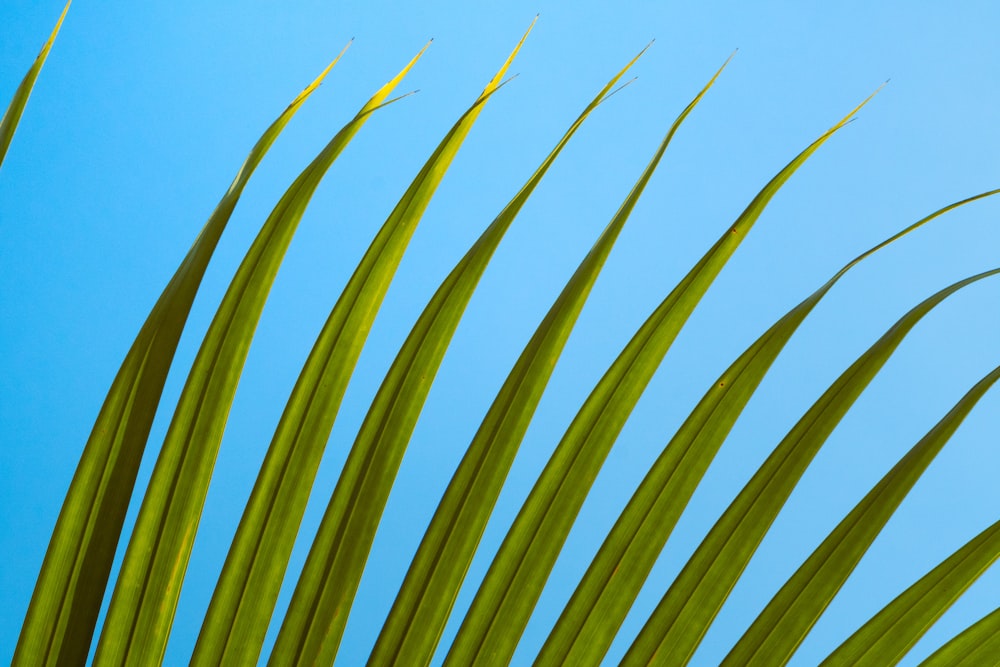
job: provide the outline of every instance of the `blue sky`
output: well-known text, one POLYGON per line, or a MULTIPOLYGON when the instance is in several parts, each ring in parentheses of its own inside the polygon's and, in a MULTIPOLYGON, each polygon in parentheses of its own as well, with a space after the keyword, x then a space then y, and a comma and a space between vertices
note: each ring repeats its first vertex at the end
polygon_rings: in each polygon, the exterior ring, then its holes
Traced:
MULTIPOLYGON (((693 316, 618 440, 516 657, 528 662, 596 547, 651 461, 711 381, 764 329, 857 254, 941 206, 1000 185, 998 106, 1000 101, 999 8, 995 3, 599 3, 212 2, 89 3, 77 0, 50 55, 0 173, 0 452, 0 546, 7 555, 0 577, 0 658, 10 656, 58 508, 105 392, 141 322, 261 131, 353 36, 352 47, 276 144, 249 185, 206 276, 174 366, 183 372, 243 252, 284 188, 356 109, 432 37, 435 42, 401 87, 421 91, 375 116, 332 169, 303 220, 263 315, 223 443, 166 661, 185 662, 232 531, 288 392, 319 328, 368 241, 440 138, 493 74, 537 12, 541 17, 513 67, 518 77, 490 101, 418 228, 347 393, 303 531, 314 530, 345 451, 395 350, 438 283, 610 76, 653 38, 656 43, 633 69, 638 80, 599 109, 575 138, 509 232, 466 313, 416 431, 385 516, 343 650, 346 665, 364 658, 442 487, 512 363, 566 279, 621 202, 675 116, 735 48, 734 60, 679 133, 618 243, 552 379, 483 545, 495 546, 535 475, 591 387, 650 311, 780 167, 887 79, 889 83, 851 124, 824 146, 781 191, 693 316)), ((720 616, 697 661, 715 664, 778 585, 892 463, 998 361, 1000 283, 994 278, 959 293, 921 322, 822 450, 720 616)), ((906 310, 945 285, 998 264, 1000 201, 987 200, 951 214, 873 257, 842 281, 801 327, 737 425, 622 632, 633 635, 699 537, 777 441, 832 380, 906 310)), ((907 500, 797 656, 812 665, 896 593, 997 518, 996 390, 982 401, 907 500)), ((62 8, 56 3, 16 1, 0 5, 0 95, 6 104, 62 8)), ((919 657, 995 607, 1000 579, 991 571, 912 654, 919 657)), ((175 400, 184 378, 180 371, 169 379, 163 405, 175 400)), ((469 577, 481 576, 489 561, 478 558, 469 577)), ((167 420, 158 420, 151 439, 162 438, 167 420)))

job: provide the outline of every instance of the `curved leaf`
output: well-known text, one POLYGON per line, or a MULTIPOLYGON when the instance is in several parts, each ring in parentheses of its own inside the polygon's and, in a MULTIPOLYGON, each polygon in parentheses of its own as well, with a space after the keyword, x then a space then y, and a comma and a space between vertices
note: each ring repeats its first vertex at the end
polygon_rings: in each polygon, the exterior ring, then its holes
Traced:
POLYGON ((991 664, 996 665, 996 656, 1000 656, 1000 608, 999 608, 971 626, 940 648, 926 660, 919 667, 983 667, 991 664))
MULTIPOLYGON (((269 661, 273 665, 333 663, 381 512, 380 502, 358 490, 367 471, 366 449, 380 437, 394 435, 392 426, 382 420, 403 387, 383 385, 361 429, 339 479, 300 576, 269 661)), ((487 100, 500 85, 504 75, 530 32, 530 28, 477 100, 452 128, 423 168, 373 243, 355 274, 374 285, 356 285, 359 292, 377 288, 384 293, 420 216, 487 100)), ((350 309, 345 314, 365 308, 365 301, 347 291, 341 299, 350 309)), ((387 384, 407 381, 400 373, 406 369, 394 365, 387 378, 387 384)), ((426 333, 418 329, 432 324, 424 319, 415 326, 416 336, 406 342, 410 346, 426 333)), ((403 415, 403 420, 415 419, 420 406, 411 403, 408 409, 413 415, 403 415)), ((404 445, 407 437, 405 423, 396 424, 404 445)), ((403 357, 417 354, 413 349, 400 352, 403 357)), ((386 494, 392 482, 388 479, 383 489, 386 494)), ((443 348, 430 354, 443 354, 443 348)), ((347 290, 354 289, 354 278, 347 290)))
MULTIPOLYGON (((447 490, 424 536, 369 659, 369 665, 392 664, 420 665, 429 663, 437 646, 464 575, 511 461, 561 349, 603 262, 624 222, 623 218, 616 221, 601 237, 529 343, 489 412, 447 490), (506 458, 502 461, 482 461, 489 450, 503 447, 506 458), (470 468, 478 475, 488 471, 489 481, 471 487, 470 468)), ((643 53, 640 53, 609 81, 572 125, 525 186, 481 238, 452 274, 464 269, 479 256, 476 278, 481 274, 486 259, 512 218, 564 146, 590 113, 611 94, 614 85, 643 53)))
POLYGON ((766 664, 785 664, 836 594, 910 490, 978 401, 1000 377, 999 366, 973 387, 882 479, 830 534, 778 592, 727 656, 723 665, 744 665, 756 661, 766 664))
POLYGON ((287 108, 261 136, 144 323, 115 378, 99 414, 73 478, 48 547, 14 657, 14 664, 83 663, 88 653, 131 494, 161 393, 192 303, 208 263, 249 178, 284 127, 335 64, 336 58, 287 108))
POLYGON ((657 459, 609 533, 539 653, 536 664, 592 664, 600 661, 607 651, 678 520, 709 465, 755 390, 786 343, 812 309, 844 274, 868 256, 953 208, 1000 192, 993 190, 945 207, 913 224, 849 262, 826 283, 785 315, 757 340, 714 382, 657 459))
MULTIPOLYGON (((279 424, 244 512, 211 601, 192 658, 192 664, 251 664, 258 659, 316 471, 349 379, 388 285, 379 269, 355 273, 325 325, 297 381, 279 424), (366 289, 366 281, 380 285, 375 289, 366 289)), ((397 79, 403 76, 426 51, 426 45, 406 66, 397 79)), ((389 270, 394 269, 397 258, 390 261, 389 270)))
POLYGON ((70 6, 72 0, 68 0, 50 36, 43 46, 38 56, 17 88, 13 97, 0 122, 0 164, 1 166, 36 80, 46 60, 70 6))
MULTIPOLYGON (((979 534, 901 594, 863 626, 820 664, 826 667, 848 664, 858 667, 879 667, 896 664, 963 592, 1000 557, 1000 522, 996 522, 979 534)), ((995 635, 989 643, 996 645, 995 635)))
MULTIPOLYGON (((646 384, 692 310, 779 186, 835 130, 831 130, 804 152, 767 185, 733 226, 654 312, 603 377, 573 421, 514 522, 477 593, 447 657, 446 665, 462 665, 483 662, 504 664, 509 661, 575 516, 609 449, 646 384)), ((628 215, 652 174, 675 131, 721 73, 721 68, 675 121, 618 215, 628 215)))
POLYGON ((268 218, 240 266, 206 334, 185 385, 150 480, 122 566, 95 657, 95 664, 156 664, 162 660, 188 560, 232 399, 263 306, 286 250, 309 201, 326 171, 374 110, 380 107, 405 73, 405 69, 377 93, 348 124, 344 126, 290 186, 268 218))
POLYGON ((765 534, 813 457, 853 403, 917 322, 937 304, 962 287, 997 273, 997 269, 968 278, 940 291, 913 308, 843 373, 814 404, 785 437, 712 528, 666 593, 625 656, 623 665, 646 664, 653 659, 670 664, 686 664, 765 534))

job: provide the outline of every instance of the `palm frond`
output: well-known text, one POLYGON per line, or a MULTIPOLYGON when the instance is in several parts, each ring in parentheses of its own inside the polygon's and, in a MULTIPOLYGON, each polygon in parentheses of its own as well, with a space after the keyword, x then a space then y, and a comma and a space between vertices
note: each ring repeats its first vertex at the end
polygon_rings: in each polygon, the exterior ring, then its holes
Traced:
MULTIPOLYGON (((78 464, 49 543, 13 658, 17 666, 83 664, 92 650, 97 665, 149 665, 164 660, 231 407, 266 303, 299 223, 333 164, 372 114, 402 98, 391 95, 425 52, 426 45, 337 132, 281 195, 234 274, 198 350, 173 410, 159 404, 197 293, 217 246, 251 177, 284 129, 340 59, 336 58, 264 131, 148 315, 111 385, 78 464), (148 483, 135 493, 141 465, 156 417, 170 422, 148 483), (139 505, 134 529, 122 539, 133 494, 139 505), (110 598, 106 595, 118 547, 125 549, 110 598), (93 641, 104 603, 108 605, 96 647, 93 641)), ((585 121, 612 95, 645 48, 606 82, 429 297, 369 405, 333 489, 312 488, 370 333, 424 215, 488 101, 495 96, 534 25, 534 21, 497 72, 430 153, 357 263, 318 335, 278 421, 200 626, 190 663, 198 665, 259 664, 272 636, 271 665, 329 665, 339 658, 364 576, 380 576, 371 554, 386 510, 410 442, 463 317, 506 234, 585 121), (291 566, 313 492, 328 502, 300 573, 291 566), (294 580, 290 604, 281 609, 281 591, 294 580)), ((579 407, 495 553, 485 553, 482 542, 530 424, 609 255, 677 134, 721 75, 728 59, 675 118, 630 190, 524 346, 442 493, 367 659, 369 665, 510 664, 597 478, 635 407, 690 318, 775 197, 798 170, 872 99, 873 93, 780 169, 643 322, 579 407), (482 581, 468 576, 476 557, 490 563, 482 581), (467 610, 457 603, 463 592, 472 598, 467 610), (450 627, 458 630, 452 642, 442 642, 450 627)), ((535 664, 602 665, 614 643, 632 641, 622 665, 690 663, 755 553, 824 444, 915 326, 951 295, 1000 271, 982 271, 939 290, 910 310, 837 378, 796 423, 717 519, 635 637, 622 637, 627 617, 728 436, 791 338, 845 275, 883 248, 955 209, 1000 193, 991 189, 941 208, 857 256, 764 331, 709 387, 654 462, 613 524, 534 659, 535 664)), ((1000 366, 984 376, 865 495, 787 580, 733 646, 723 665, 789 663, 919 480, 970 412, 1000 377, 1000 366)), ((994 523, 909 587, 830 653, 824 664, 883 665, 897 663, 949 607, 1000 555, 1000 523, 994 523)), ((923 663, 932 667, 984 665, 998 650, 999 611, 992 612, 944 644, 923 663)), ((0 164, 67 11, 69 3, 0 121, 0 164)))

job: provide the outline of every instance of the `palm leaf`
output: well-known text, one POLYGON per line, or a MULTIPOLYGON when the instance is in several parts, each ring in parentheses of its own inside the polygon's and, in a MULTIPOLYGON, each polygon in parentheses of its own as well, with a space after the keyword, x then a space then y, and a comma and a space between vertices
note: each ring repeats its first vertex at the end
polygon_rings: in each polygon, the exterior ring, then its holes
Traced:
MULTIPOLYGON (((529 343, 490 410, 446 492, 426 532, 369 659, 372 664, 401 663, 415 665, 429 663, 437 645, 465 573, 514 454, 557 359, 586 297, 625 220, 625 216, 618 216, 601 236, 529 343), (484 462, 483 458, 496 448, 503 450, 503 461, 484 462), (471 482, 487 472, 490 476, 486 484, 471 482)), ((611 89, 642 54, 641 52, 610 80, 580 115, 532 177, 456 268, 453 277, 474 259, 492 250, 517 211, 559 153, 590 113, 613 93, 611 89)), ((481 259, 477 277, 485 266, 481 259)), ((442 290, 453 280, 451 275, 442 290)))
POLYGON ((72 0, 68 0, 50 36, 43 46, 38 56, 19 85, 0 122, 0 165, 1 167, 12 139, 38 76, 46 60, 71 4, 72 0))
POLYGON ((341 129, 287 190, 263 226, 237 272, 207 332, 183 390, 145 494, 110 605, 95 660, 99 664, 142 664, 161 661, 228 412, 261 310, 285 252, 310 199, 326 171, 374 110, 379 108, 412 65, 413 61, 379 91, 345 127, 341 129))
MULTIPOLYGON (((371 243, 328 317, 285 407, 219 578, 192 659, 193 665, 254 664, 261 652, 324 450, 367 337, 423 213, 480 114, 526 40, 530 27, 493 79, 437 146, 371 243)), ((423 49, 340 130, 283 194, 243 260, 203 340, 160 451, 115 585, 94 664, 158 664, 162 662, 229 411, 268 294, 301 218, 323 178, 348 142, 420 58, 423 49)), ((328 73, 336 60, 263 133, 141 328, 105 399, 60 512, 12 661, 17 665, 82 664, 87 658, 149 433, 191 306, 215 248, 250 178, 285 126, 328 73)), ((270 664, 333 664, 396 475, 443 357, 495 250, 529 197, 589 114, 608 97, 638 55, 596 95, 524 185, 451 271, 423 310, 383 381, 350 451, 282 623, 270 664)), ((445 659, 447 665, 508 664, 595 478, 638 400, 686 321, 778 190, 812 154, 859 111, 867 99, 781 170, 649 317, 591 392, 543 470, 493 561, 445 659)), ((512 369, 444 493, 368 660, 371 665, 427 665, 433 657, 524 434, 599 273, 675 133, 719 76, 721 67, 671 126, 631 191, 560 294, 512 369)), ((618 519, 536 659, 536 664, 597 664, 602 660, 692 494, 777 355, 814 307, 856 263, 948 210, 999 192, 995 189, 945 207, 857 257, 766 331, 716 381, 668 444, 618 519)), ((910 311, 846 371, 791 430, 717 522, 646 623, 622 663, 687 663, 816 452, 919 319, 960 288, 1000 272, 998 268, 967 278, 937 293, 910 311)), ((782 588, 725 659, 727 664, 786 663, 933 458, 1000 374, 997 367, 967 393, 841 522, 782 588)), ((999 522, 968 543, 879 612, 828 657, 824 665, 897 663, 967 587, 1000 556, 999 522)), ((934 666, 996 663, 1000 609, 949 641, 924 663, 934 666)), ((35 82, 70 7, 67 3, 51 35, 17 90, 0 124, 1 165, 35 82)))
POLYGON ((563 437, 519 513, 493 561, 452 646, 446 664, 461 665, 481 661, 492 663, 509 660, 577 513, 613 443, 642 392, 693 309, 781 186, 829 137, 848 122, 867 99, 785 166, 761 191, 742 214, 649 317, 596 386, 563 437))
MULTIPOLYGON (((371 261, 364 271, 357 272, 327 321, 294 388, 246 508, 212 598, 192 660, 193 664, 217 663, 225 660, 245 663, 258 657, 315 473, 346 385, 388 284, 383 274, 389 269, 371 261)), ((425 46, 393 82, 399 80, 424 53, 425 46)), ((390 270, 398 260, 398 254, 388 253, 390 270)), ((401 208, 391 220, 398 220, 406 208, 401 208)))
POLYGON ((922 663, 920 667, 983 667, 997 664, 997 656, 1000 656, 1000 607, 971 626, 944 645, 922 663))
POLYGON ((814 404, 779 444, 714 526, 672 584, 631 646, 623 661, 625 665, 645 664, 654 659, 671 664, 686 664, 765 534, 813 457, 853 403, 917 322, 945 298, 965 286, 997 273, 999 269, 972 276, 943 289, 914 307, 847 369, 814 404))
POLYGON ((714 382, 657 459, 611 530, 542 648, 535 664, 588 664, 597 662, 604 656, 683 511, 708 467, 755 390, 782 349, 804 319, 842 276, 868 256, 952 209, 1000 192, 993 190, 947 206, 918 221, 852 260, 816 291, 791 310, 763 334, 714 382))
MULTIPOLYGON (((406 375, 420 354, 430 354, 421 360, 431 377, 448 341, 443 340, 439 350, 417 349, 428 328, 441 325, 440 335, 456 324, 462 310, 455 301, 446 305, 447 294, 442 294, 419 321, 399 356, 404 361, 395 363, 369 411, 346 462, 309 553, 271 655, 270 665, 331 663, 334 658, 392 480, 392 473, 384 470, 368 485, 372 451, 381 446, 379 440, 385 436, 398 436, 396 447, 403 448, 424 398, 416 395, 394 416, 390 416, 401 394, 410 391, 426 392, 427 387, 406 387, 411 382, 422 383, 419 369, 411 376, 406 375), (453 322, 434 322, 436 308, 453 308, 453 322)), ((448 132, 386 223, 354 274, 372 285, 350 283, 342 301, 347 312, 366 309, 366 303, 350 292, 378 289, 383 295, 418 220, 488 98, 495 92, 531 30, 531 26, 477 100, 448 132)))
MULTIPOLYGON (((973 582, 1000 557, 1000 521, 988 527, 901 594, 864 625, 822 662, 825 667, 848 664, 860 667, 872 667, 896 664, 930 627, 973 582)), ((995 645, 996 640, 994 636, 989 643, 995 645)), ((989 628, 989 622, 980 631, 989 628)))
POLYGON ((185 258, 159 298, 128 353, 103 404, 72 481, 50 541, 15 654, 14 664, 36 665, 63 662, 80 663, 86 658, 142 456, 171 363, 196 293, 213 252, 251 175, 283 129, 341 56, 337 57, 286 109, 260 137, 185 258))
POLYGON ((723 665, 744 665, 756 660, 768 664, 785 664, 840 588, 910 490, 978 401, 1000 376, 999 366, 976 384, 882 479, 830 534, 773 598, 725 659, 723 665))

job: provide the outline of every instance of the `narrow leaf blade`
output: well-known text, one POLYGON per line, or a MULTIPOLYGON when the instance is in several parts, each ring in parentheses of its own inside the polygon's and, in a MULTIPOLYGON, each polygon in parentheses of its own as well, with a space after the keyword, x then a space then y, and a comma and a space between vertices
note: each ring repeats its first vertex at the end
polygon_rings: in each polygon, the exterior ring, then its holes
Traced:
POLYGON ((996 656, 1000 656, 1000 608, 994 611, 959 634, 939 649, 920 665, 920 667, 981 667, 996 663, 996 656))
MULTIPOLYGON (((863 667, 872 667, 896 664, 965 590, 1000 557, 1000 521, 983 531, 897 597, 856 632, 821 663, 825 667, 847 664, 863 667)), ((991 619, 981 630, 996 624, 996 619, 991 619)), ((990 643, 996 645, 995 636, 990 643)))
POLYGON ((784 664, 789 659, 831 601, 910 490, 978 401, 1000 377, 1000 366, 976 384, 882 479, 830 534, 773 598, 725 659, 724 665, 743 665, 757 660, 767 664, 784 664))
POLYGON ((941 290, 911 310, 844 372, 814 404, 785 437, 716 523, 671 586, 626 654, 623 665, 645 664, 654 658, 682 665, 688 661, 789 495, 816 453, 853 403, 917 322, 945 298, 965 286, 997 273, 1000 269, 973 276, 941 290))
POLYGON ((119 370, 99 414, 73 478, 48 547, 15 654, 15 664, 38 665, 47 661, 79 663, 86 659, 134 484, 163 387, 190 309, 208 263, 250 176, 286 125, 331 69, 336 59, 276 119, 256 143, 235 178, 147 318, 119 370))
MULTIPOLYGON (((381 420, 390 409, 398 387, 385 388, 385 384, 363 424, 333 493, 299 579, 269 661, 273 665, 310 664, 330 664, 334 660, 381 512, 380 502, 375 498, 362 495, 369 461, 369 449, 382 436, 401 436, 405 444, 407 423, 417 415, 404 415, 401 423, 395 425, 383 424, 381 420)), ((359 280, 356 290, 376 290, 384 294, 416 225, 451 162, 488 99, 499 87, 507 70, 527 37, 527 32, 473 105, 455 124, 426 163, 369 249, 355 273, 359 280)), ((354 278, 341 300, 352 305, 357 297, 347 297, 354 284, 354 278)), ((389 493, 390 479, 379 489, 376 481, 374 493, 389 493)), ((408 411, 418 411, 418 405, 410 404, 408 411)), ((395 364, 389 375, 401 372, 395 364)), ((405 381, 404 376, 387 382, 405 381)))
POLYGON ((1 167, 12 139, 38 76, 48 56, 71 4, 72 0, 68 0, 50 36, 43 46, 39 54, 18 87, 0 122, 0 165, 1 167))
POLYGON ((113 596, 95 659, 98 664, 145 664, 161 662, 231 401, 263 306, 285 252, 308 203, 324 174, 374 110, 380 107, 398 81, 398 77, 382 88, 334 138, 296 179, 273 210, 241 264, 211 324, 188 377, 144 497, 113 596))
MULTIPOLYGON (((446 665, 503 664, 510 660, 550 570, 589 487, 588 476, 595 475, 606 452, 622 427, 631 409, 686 317, 677 310, 689 312, 711 282, 711 278, 688 292, 675 291, 647 322, 591 394, 569 428, 515 520, 477 593, 446 659, 446 665)), ((721 67, 673 123, 654 155, 609 226, 616 229, 624 224, 658 165, 676 131, 722 72, 721 67)))
MULTIPOLYGON (((192 665, 221 663, 250 664, 258 659, 317 469, 345 390, 385 290, 365 291, 355 276, 325 324, 296 383, 274 435, 235 536, 207 612, 192 658, 192 665)), ((426 45, 388 85, 394 87, 426 51, 426 45)))
POLYGON ((852 260, 816 291, 791 310, 762 335, 714 382, 659 456, 612 528, 539 653, 536 664, 592 664, 600 661, 606 653, 690 498, 738 417, 777 356, 805 318, 837 281, 854 266, 880 249, 954 208, 1000 192, 1000 190, 980 194, 944 208, 922 219, 852 260))
MULTIPOLYGON (((459 588, 504 478, 560 351, 619 229, 619 224, 602 236, 529 343, 489 412, 439 505, 417 551, 369 660, 370 664, 428 664, 433 656, 459 588), (496 450, 492 461, 483 460, 496 450)), ((598 94, 577 119, 521 191, 487 231, 463 262, 469 261, 473 251, 483 255, 485 243, 496 244, 487 235, 497 236, 508 223, 505 219, 520 206, 588 115, 610 94, 614 85, 635 62, 637 55, 598 94)))

